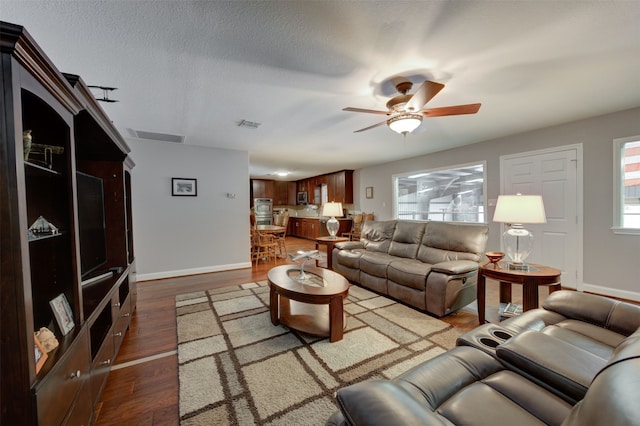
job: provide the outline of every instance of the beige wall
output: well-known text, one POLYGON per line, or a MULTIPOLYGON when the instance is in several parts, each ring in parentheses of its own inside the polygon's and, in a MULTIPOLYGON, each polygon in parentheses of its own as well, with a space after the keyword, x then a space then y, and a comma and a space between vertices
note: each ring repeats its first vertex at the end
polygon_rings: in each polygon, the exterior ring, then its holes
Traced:
POLYGON ((133 226, 138 280, 146 280, 250 267, 249 216, 249 193, 248 152, 201 147, 165 142, 129 140, 136 165, 132 172, 132 184, 133 226), (171 177, 197 178, 197 197, 171 196, 171 177))
MULTIPOLYGON (((392 175, 404 172, 438 168, 478 161, 485 161, 487 166, 486 199, 495 199, 500 194, 500 156, 567 145, 582 144, 584 180, 583 225, 583 281, 581 289, 640 301, 640 236, 614 234, 610 229, 613 223, 613 139, 640 135, 640 107, 629 110, 502 138, 435 153, 358 170, 354 177, 356 209, 375 212, 376 219, 392 219, 392 175), (374 199, 366 199, 363 192, 366 186, 374 186, 374 199)), ((490 235, 487 250, 500 249, 500 226, 490 222, 490 235)), ((487 217, 493 217, 493 207, 489 207, 487 217)))

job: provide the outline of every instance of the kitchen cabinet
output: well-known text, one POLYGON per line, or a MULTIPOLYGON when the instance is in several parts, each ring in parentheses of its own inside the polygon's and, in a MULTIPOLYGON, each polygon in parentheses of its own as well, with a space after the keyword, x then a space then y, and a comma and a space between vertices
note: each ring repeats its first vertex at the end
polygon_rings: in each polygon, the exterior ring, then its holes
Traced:
POLYGON ((308 204, 320 204, 321 200, 315 198, 315 187, 321 185, 326 185, 327 195, 327 201, 341 202, 343 204, 353 204, 353 170, 343 170, 338 172, 317 176, 311 178, 298 181, 298 191, 304 191, 308 193, 308 204))
POLYGON ((297 190, 296 182, 274 181, 274 189, 273 206, 296 205, 297 190))
MULTIPOLYGON (((91 424, 93 412, 117 349, 113 334, 124 335, 135 307, 135 280, 131 222, 131 170, 135 164, 128 156, 130 149, 97 102, 88 87, 78 76, 60 73, 25 29, 18 25, 0 22, 2 91, 0 113, 4 127, 0 135, 0 174, 2 182, 0 194, 0 257, 2 261, 0 284, 1 359, 2 367, 0 424, 41 425, 56 424, 91 424), (101 271, 100 278, 89 281, 85 268, 90 250, 82 244, 92 240, 83 238, 88 218, 97 218, 104 226, 104 243, 93 247, 98 253, 95 269, 101 271), (37 369, 33 333, 45 326, 56 335, 60 345, 50 352, 41 368, 37 369), (69 322, 74 326, 65 334, 59 327, 49 303, 61 294, 67 299, 71 312, 69 322), (101 364, 97 357, 100 347, 107 347, 109 364, 101 364), (100 183, 98 192, 89 191, 85 186, 87 174, 93 183, 100 183), (32 223, 44 220, 56 227, 29 229, 32 223), (125 303, 127 312, 113 311, 113 303, 125 303), (97 197, 94 203, 82 203, 88 193, 97 197), (28 129, 32 140, 22 136, 28 129), (101 208, 83 210, 97 205, 101 208)), ((100 240, 100 235, 93 234, 93 240, 100 240)))
POLYGON ((353 171, 346 170, 331 174, 328 180, 328 200, 331 201, 340 202, 344 204, 353 204, 353 171))
POLYGON ((253 198, 274 198, 274 180, 255 179, 251 179, 251 196, 250 205, 253 206, 253 198))
POLYGON ((320 223, 319 219, 315 218, 308 218, 290 217, 291 229, 291 234, 297 237, 309 239, 313 239, 320 235, 320 229, 319 227, 320 223))
MULTIPOLYGON (((328 236, 328 232, 326 228, 326 223, 327 219, 323 218, 310 218, 290 217, 290 234, 297 237, 314 240, 319 237, 328 236)), ((340 236, 343 232, 347 232, 351 229, 352 223, 352 219, 339 219, 340 227, 337 235, 340 236)))

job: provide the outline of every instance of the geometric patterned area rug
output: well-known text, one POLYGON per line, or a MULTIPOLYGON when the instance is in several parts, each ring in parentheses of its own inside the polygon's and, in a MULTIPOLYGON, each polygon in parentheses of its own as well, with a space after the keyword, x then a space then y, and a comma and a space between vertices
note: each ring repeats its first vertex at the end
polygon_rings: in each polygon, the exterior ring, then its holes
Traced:
POLYGON ((336 390, 349 384, 373 378, 393 378, 412 367, 452 348, 462 331, 446 323, 352 284, 345 302, 346 324, 343 340, 331 344, 328 338, 307 335, 281 326, 272 326, 269 313, 269 287, 265 281, 205 291, 176 296, 179 375, 179 405, 181 425, 323 425, 337 408, 333 395, 336 390))

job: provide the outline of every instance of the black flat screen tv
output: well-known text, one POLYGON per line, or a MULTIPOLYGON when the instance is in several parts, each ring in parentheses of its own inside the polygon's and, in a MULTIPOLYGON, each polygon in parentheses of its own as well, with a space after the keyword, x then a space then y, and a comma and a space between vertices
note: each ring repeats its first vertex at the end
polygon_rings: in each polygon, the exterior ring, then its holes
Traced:
POLYGON ((105 218, 103 182, 101 178, 89 175, 81 172, 76 172, 77 182, 78 221, 79 231, 80 252, 81 268, 81 277, 83 281, 92 277, 107 260, 105 218))

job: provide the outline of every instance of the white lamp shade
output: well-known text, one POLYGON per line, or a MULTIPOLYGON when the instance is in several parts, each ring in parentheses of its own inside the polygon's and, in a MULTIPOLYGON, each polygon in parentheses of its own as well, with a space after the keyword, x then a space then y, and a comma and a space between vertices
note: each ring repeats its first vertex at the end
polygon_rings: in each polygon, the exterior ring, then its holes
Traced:
POLYGON ((394 131, 400 134, 410 133, 414 130, 420 125, 422 120, 422 116, 418 114, 406 114, 398 116, 392 118, 387 121, 388 126, 394 131))
POLYGON ((498 198, 494 215, 493 221, 511 224, 527 224, 546 223, 546 218, 542 196, 538 195, 500 195, 498 198))
POLYGON ((329 217, 341 217, 343 216, 343 212, 342 205, 340 202, 328 202, 323 205, 322 216, 329 217))

